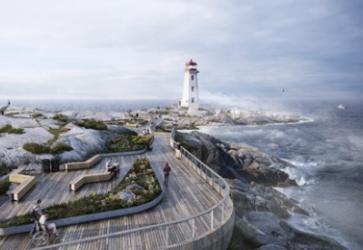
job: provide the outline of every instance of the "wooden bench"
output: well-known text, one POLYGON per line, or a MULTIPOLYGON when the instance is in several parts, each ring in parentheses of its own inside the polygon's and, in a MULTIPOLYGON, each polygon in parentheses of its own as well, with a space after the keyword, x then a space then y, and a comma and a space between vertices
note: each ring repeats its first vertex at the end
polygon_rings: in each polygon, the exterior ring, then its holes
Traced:
POLYGON ((103 182, 111 180, 116 174, 117 173, 113 172, 108 171, 106 172, 98 173, 83 175, 81 175, 77 177, 70 182, 69 187, 71 191, 76 191, 86 184, 91 183, 103 182))
POLYGON ((88 169, 90 168, 102 160, 102 156, 97 154, 85 161, 81 162, 76 162, 66 163, 65 166, 65 170, 70 171, 75 170, 88 169))
POLYGON ((9 180, 11 183, 15 183, 19 184, 15 189, 10 192, 11 199, 14 201, 20 201, 30 190, 36 183, 36 177, 34 176, 20 174, 20 173, 22 169, 17 169, 12 172, 9 176, 9 180))

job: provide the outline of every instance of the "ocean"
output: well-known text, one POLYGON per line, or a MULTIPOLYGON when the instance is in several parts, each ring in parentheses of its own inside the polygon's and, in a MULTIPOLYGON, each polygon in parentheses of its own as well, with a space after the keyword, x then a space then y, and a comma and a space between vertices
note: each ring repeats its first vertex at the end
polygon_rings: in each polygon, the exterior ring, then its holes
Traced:
POLYGON ((300 184, 296 187, 278 189, 296 200, 305 208, 314 214, 314 218, 310 220, 295 218, 291 221, 304 230, 325 234, 333 237, 351 249, 363 249, 363 101, 349 101, 345 100, 335 101, 298 100, 277 103, 279 107, 312 119, 311 122, 292 124, 282 124, 255 126, 202 127, 201 131, 230 142, 248 144, 293 163, 296 167, 285 170, 300 184), (347 106, 346 110, 337 109, 337 105, 341 103, 347 106))
MULTIPOLYGON (((55 112, 62 111, 115 111, 127 111, 130 109, 141 109, 160 106, 161 107, 165 106, 169 106, 177 103, 176 101, 170 100, 98 100, 56 100, 47 99, 47 100, 42 99, 26 100, 22 99, 20 100, 11 100, 12 106, 23 107, 37 108, 38 109, 55 112)), ((3 100, 4 105, 6 104, 6 100, 3 100)))

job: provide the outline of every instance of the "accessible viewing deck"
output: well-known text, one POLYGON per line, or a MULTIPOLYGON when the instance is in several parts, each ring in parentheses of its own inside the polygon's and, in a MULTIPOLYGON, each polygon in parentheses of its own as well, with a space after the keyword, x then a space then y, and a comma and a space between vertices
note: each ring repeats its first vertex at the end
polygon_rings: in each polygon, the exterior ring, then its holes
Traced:
POLYGON ((230 194, 229 186, 224 179, 182 147, 178 149, 174 147, 175 143, 167 133, 156 133, 152 151, 137 155, 119 156, 115 155, 103 157, 93 168, 76 171, 51 173, 46 177, 41 175, 35 188, 18 203, 5 202, 0 208, 0 218, 2 219, 29 212, 37 199, 43 199, 45 206, 74 199, 95 192, 100 193, 108 191, 120 181, 126 174, 135 160, 142 157, 147 157, 150 161, 155 174, 162 180, 162 167, 164 162, 168 162, 171 168, 168 188, 164 191, 165 195, 159 204, 152 208, 145 211, 120 217, 58 228, 60 236, 55 244, 36 248, 32 245, 29 233, 0 237, 0 249, 95 249, 99 250, 110 249, 226 249, 228 245, 232 234, 234 221, 234 209, 230 194), (122 166, 118 177, 106 182, 87 184, 76 194, 69 191, 69 182, 80 174, 91 174, 100 172, 105 162, 110 159, 119 161, 122 166))

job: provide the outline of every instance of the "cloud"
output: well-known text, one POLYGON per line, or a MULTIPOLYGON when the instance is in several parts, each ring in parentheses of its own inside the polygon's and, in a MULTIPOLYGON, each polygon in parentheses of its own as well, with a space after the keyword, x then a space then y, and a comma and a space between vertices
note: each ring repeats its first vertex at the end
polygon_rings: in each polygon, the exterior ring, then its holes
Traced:
POLYGON ((208 0, 183 1, 179 0, 131 1, 112 1, 102 2, 93 0, 63 1, 53 2, 42 0, 27 2, 16 0, 2 4, 0 11, 0 93, 4 96, 48 96, 57 93, 61 96, 77 96, 98 97, 100 92, 104 96, 136 98, 179 98, 183 79, 183 63, 192 56, 198 61, 200 69, 200 83, 202 92, 221 93, 231 96, 277 97, 283 87, 289 90, 290 97, 296 97, 303 93, 307 96, 344 91, 345 95, 362 95, 363 66, 361 46, 363 38, 361 11, 363 6, 357 1, 344 2, 336 0, 310 0, 299 2, 284 0, 271 1, 233 0, 224 1, 208 0))

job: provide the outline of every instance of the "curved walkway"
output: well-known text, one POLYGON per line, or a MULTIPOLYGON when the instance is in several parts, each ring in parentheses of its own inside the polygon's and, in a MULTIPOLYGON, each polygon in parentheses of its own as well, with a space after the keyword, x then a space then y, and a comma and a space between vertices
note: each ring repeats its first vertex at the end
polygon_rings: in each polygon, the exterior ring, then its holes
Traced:
MULTIPOLYGON (((157 170, 156 174, 162 175, 162 171, 161 167, 166 160, 170 163, 172 170, 169 182, 169 188, 163 201, 156 207, 145 212, 128 216, 86 224, 68 227, 60 230, 60 242, 67 242, 92 237, 97 237, 101 235, 112 235, 114 232, 117 237, 112 237, 87 242, 77 245, 70 245, 59 249, 162 249, 157 247, 164 240, 179 242, 181 238, 189 238, 192 234, 197 234, 196 230, 202 231, 208 229, 213 218, 209 213, 193 222, 197 225, 191 227, 189 223, 175 227, 175 230, 164 230, 167 228, 158 228, 159 232, 151 231, 148 233, 136 235, 119 235, 120 231, 125 232, 134 230, 141 227, 150 226, 157 224, 167 223, 195 216, 213 207, 221 201, 222 195, 214 189, 200 176, 195 173, 192 169, 188 167, 181 161, 176 159, 172 150, 169 145, 169 134, 158 134, 154 142, 153 151, 145 154, 150 160, 153 166, 157 166, 157 170)), ((0 249, 26 249, 30 248, 30 236, 27 234, 8 237, 0 238, 0 249)), ((128 156, 131 161, 141 156, 128 156)))

